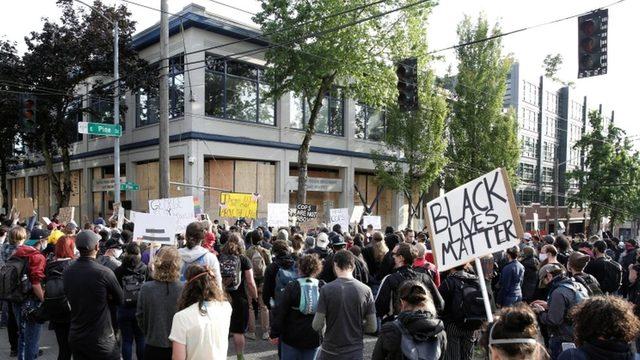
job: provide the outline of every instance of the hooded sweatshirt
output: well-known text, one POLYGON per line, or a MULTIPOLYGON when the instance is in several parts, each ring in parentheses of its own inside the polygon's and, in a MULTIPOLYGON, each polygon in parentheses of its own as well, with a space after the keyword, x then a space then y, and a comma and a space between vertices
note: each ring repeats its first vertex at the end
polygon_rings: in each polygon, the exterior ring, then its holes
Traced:
POLYGON ((32 285, 37 285, 46 277, 44 272, 46 263, 45 257, 36 249, 30 246, 23 245, 18 247, 13 255, 14 256, 22 258, 28 258, 29 264, 29 278, 32 285))
POLYGON ((179 249, 179 254, 181 255, 183 262, 183 267, 187 267, 192 264, 205 265, 214 271, 216 280, 220 288, 222 288, 222 282, 219 262, 216 256, 206 249, 201 246, 196 246, 190 249, 185 247, 179 249))
POLYGON ((631 360, 635 359, 635 355, 631 348, 630 344, 614 340, 610 341, 596 339, 596 340, 590 342, 586 342, 578 348, 570 349, 563 352, 558 358, 558 360, 631 360))
POLYGON ((275 298, 276 276, 280 268, 288 269, 294 265, 295 261, 293 257, 289 254, 280 254, 275 257, 273 262, 267 266, 264 276, 264 281, 262 294, 262 298, 265 305, 270 309, 271 309, 270 303, 272 298, 275 298))
MULTIPOLYGON (((412 337, 417 342, 430 341, 434 341, 438 343, 440 350, 440 357, 433 360, 443 359, 446 349, 446 336, 443 322, 431 313, 424 311, 410 311, 406 312, 402 312, 398 315, 397 319, 412 337)), ((372 355, 372 360, 398 360, 403 359, 401 348, 401 341, 402 335, 400 330, 393 322, 389 322, 382 325, 379 336, 372 355)))

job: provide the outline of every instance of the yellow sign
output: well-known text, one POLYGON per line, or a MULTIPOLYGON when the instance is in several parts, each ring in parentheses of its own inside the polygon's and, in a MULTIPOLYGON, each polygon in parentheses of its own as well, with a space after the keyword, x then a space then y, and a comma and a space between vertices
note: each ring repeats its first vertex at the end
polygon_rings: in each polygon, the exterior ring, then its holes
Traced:
POLYGON ((221 193, 220 200, 220 217, 227 218, 257 218, 258 201, 259 195, 257 194, 233 193, 221 193))

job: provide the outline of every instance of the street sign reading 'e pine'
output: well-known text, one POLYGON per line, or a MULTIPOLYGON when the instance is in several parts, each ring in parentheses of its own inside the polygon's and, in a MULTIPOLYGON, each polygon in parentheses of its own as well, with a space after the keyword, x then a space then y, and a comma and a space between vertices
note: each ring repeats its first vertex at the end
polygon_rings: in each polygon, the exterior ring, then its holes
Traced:
POLYGON ((122 129, 120 124, 97 123, 87 122, 78 122, 78 132, 84 134, 96 135, 103 136, 120 137, 122 133, 122 129))

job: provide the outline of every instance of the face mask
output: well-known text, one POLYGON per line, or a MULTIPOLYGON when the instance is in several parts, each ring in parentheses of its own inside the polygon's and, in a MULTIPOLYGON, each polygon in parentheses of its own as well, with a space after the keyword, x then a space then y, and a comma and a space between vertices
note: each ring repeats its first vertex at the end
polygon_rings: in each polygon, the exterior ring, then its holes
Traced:
POLYGON ((539 256, 540 261, 545 261, 547 258, 547 254, 545 253, 540 253, 539 256))
POLYGON ((119 249, 115 249, 114 252, 114 256, 115 258, 119 258, 121 256, 122 252, 123 251, 119 249))

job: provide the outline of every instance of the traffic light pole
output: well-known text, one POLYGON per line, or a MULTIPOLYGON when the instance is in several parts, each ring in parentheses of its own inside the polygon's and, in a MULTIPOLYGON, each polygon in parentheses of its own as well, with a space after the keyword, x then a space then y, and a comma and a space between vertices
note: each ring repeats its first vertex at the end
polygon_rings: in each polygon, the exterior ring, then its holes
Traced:
MULTIPOLYGON (((114 93, 114 106, 113 111, 114 115, 113 120, 114 124, 118 125, 120 121, 119 104, 120 95, 119 78, 119 30, 117 18, 113 23, 114 27, 114 77, 115 81, 114 86, 115 86, 114 93)), ((114 203, 121 203, 120 194, 120 137, 114 137, 114 203)))

